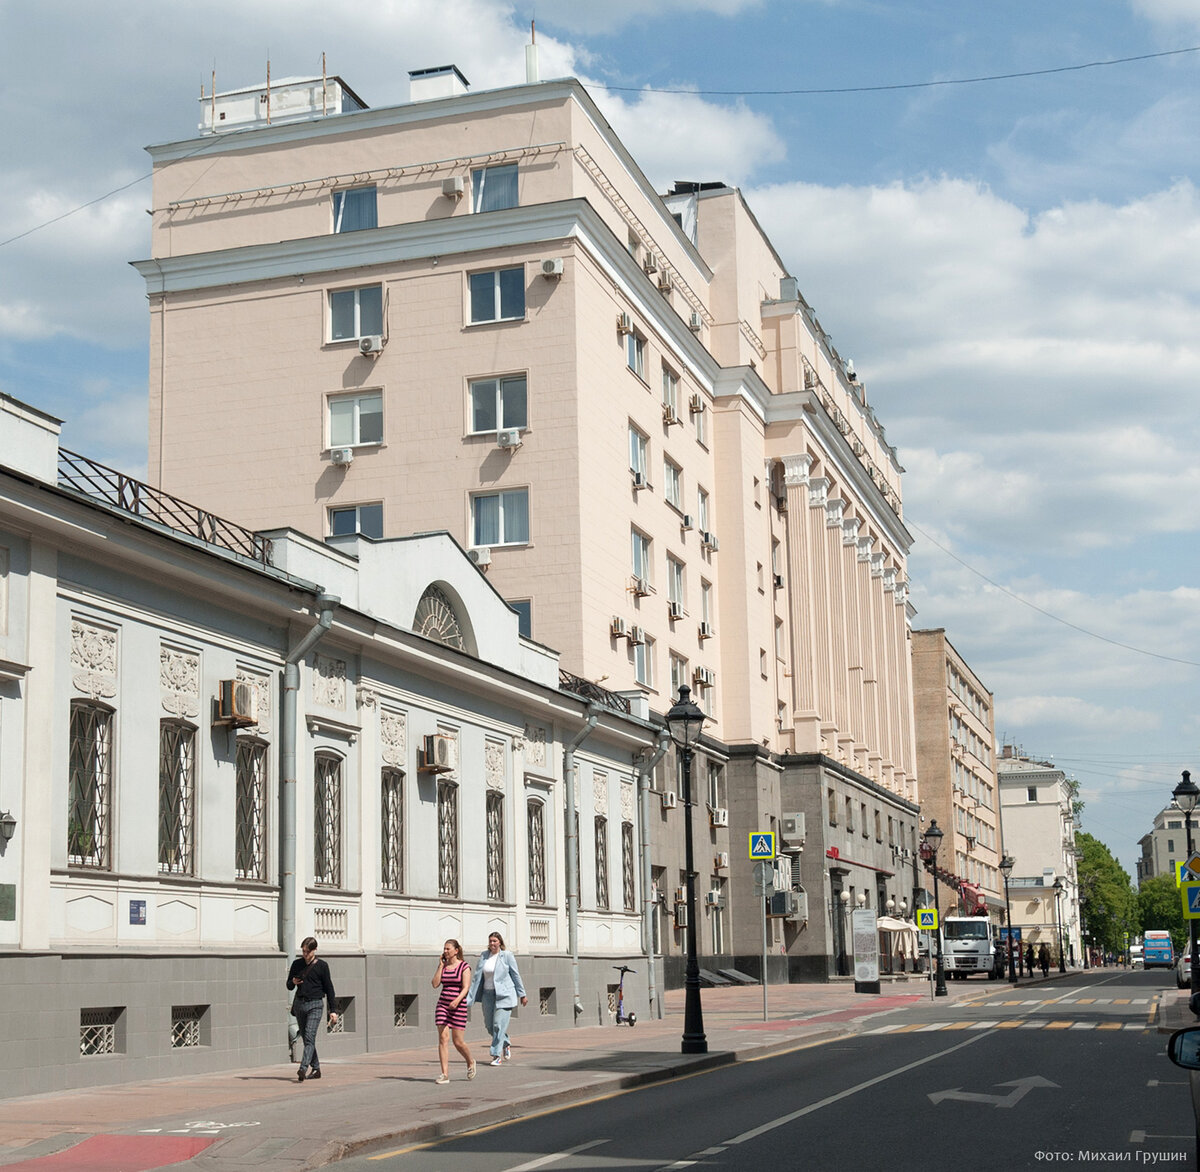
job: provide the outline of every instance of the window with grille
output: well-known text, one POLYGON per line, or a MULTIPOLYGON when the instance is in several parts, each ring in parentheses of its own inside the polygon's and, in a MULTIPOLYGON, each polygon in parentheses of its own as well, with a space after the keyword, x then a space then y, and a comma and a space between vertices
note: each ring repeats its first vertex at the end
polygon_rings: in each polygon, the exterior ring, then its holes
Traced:
POLYGON ((609 909, 608 863, 607 854, 607 819, 601 816, 597 816, 594 823, 596 883, 596 906, 600 909, 609 909))
POLYGON ((406 994, 394 994, 394 1027, 398 1029, 411 1027, 417 1025, 416 1014, 416 995, 406 994))
POLYGON ((540 987, 538 999, 539 1016, 554 1016, 556 1012, 556 991, 554 987, 540 987))
POLYGON ((192 874, 194 870, 195 750, 195 730, 192 726, 173 721, 161 721, 160 726, 159 818, 159 872, 171 874, 192 874))
POLYGON ((206 1044, 202 1029, 209 1007, 203 1006, 172 1006, 171 1044, 172 1048, 192 1048, 206 1044))
POLYGON ((493 900, 504 900, 504 799, 502 794, 495 792, 488 792, 486 800, 486 814, 487 898, 493 900))
POLYGON ((235 862, 237 878, 261 881, 266 877, 265 842, 266 765, 267 747, 264 742, 248 738, 238 738, 236 753, 236 807, 235 862))
POLYGON ((438 836, 439 858, 439 891, 441 895, 457 896, 459 889, 458 797, 458 786, 454 781, 438 780, 438 836))
POLYGON ((403 892, 404 836, 404 825, 403 772, 396 769, 383 769, 381 776, 381 886, 384 891, 403 892))
POLYGON ((341 1033, 353 1033, 355 1029, 354 1022, 354 997, 340 997, 333 999, 329 1007, 331 1015, 336 1013, 338 1018, 336 1023, 326 1019, 326 1032, 330 1034, 341 1033))
POLYGON ((635 861, 633 826, 632 822, 623 822, 621 827, 622 849, 622 884, 623 906, 626 911, 635 911, 636 905, 635 861))
POLYGON ((545 843, 544 804, 539 800, 528 800, 527 806, 528 901, 532 904, 544 904, 546 900, 546 866, 545 843))
POLYGON ((73 701, 70 710, 68 827, 67 853, 69 865, 111 869, 109 824, 112 786, 112 710, 84 701, 73 701))
POLYGON ((124 1010, 118 1006, 109 1008, 84 1008, 80 1010, 80 1056, 85 1057, 116 1053, 123 1048, 122 1041, 119 1037, 119 1028, 124 1010))
POLYGON ((340 887, 341 881, 341 815, 342 793, 342 760, 336 756, 320 753, 315 756, 314 765, 314 884, 340 887))

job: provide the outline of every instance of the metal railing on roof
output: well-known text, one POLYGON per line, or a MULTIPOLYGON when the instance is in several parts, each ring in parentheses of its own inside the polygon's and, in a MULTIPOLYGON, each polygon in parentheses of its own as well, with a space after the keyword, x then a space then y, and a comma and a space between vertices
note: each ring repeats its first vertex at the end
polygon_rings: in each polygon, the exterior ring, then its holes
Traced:
POLYGON ((154 522, 217 547, 268 565, 272 564, 272 543, 260 535, 125 474, 76 453, 59 448, 58 484, 138 517, 154 522))
POLYGON ((630 700, 626 697, 618 695, 593 682, 574 675, 560 668, 559 672, 560 686, 564 690, 614 710, 628 715, 631 711, 630 700))

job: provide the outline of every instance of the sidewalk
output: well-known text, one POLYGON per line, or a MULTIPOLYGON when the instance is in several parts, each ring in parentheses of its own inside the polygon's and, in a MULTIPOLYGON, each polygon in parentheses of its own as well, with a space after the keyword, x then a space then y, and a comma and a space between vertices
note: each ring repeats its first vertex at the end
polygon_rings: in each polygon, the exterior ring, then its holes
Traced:
MULTIPOLYGON (((478 1077, 469 1083, 462 1059, 451 1050, 451 1084, 437 1086, 436 1039, 430 1030, 429 1047, 326 1061, 321 1080, 297 1084, 293 1064, 41 1095, 0 1102, 0 1166, 19 1172, 50 1172, 152 1169, 188 1159, 187 1168, 212 1172, 297 1172, 322 1166, 369 1144, 382 1142, 401 1147, 690 1072, 823 1041, 854 1031, 866 1019, 930 1001, 927 978, 884 982, 880 995, 856 994, 852 982, 768 987, 769 1020, 764 1022, 760 986, 702 990, 707 1055, 680 1055, 684 991, 668 991, 663 1020, 640 1018, 634 1028, 582 1026, 524 1036, 516 1025, 512 1061, 496 1069, 488 1065, 488 1047, 477 1013, 466 1035, 478 1062, 478 1077)), ((949 983, 945 1004, 1007 986, 979 980, 949 983)), ((1043 983, 1039 978, 1020 982, 1023 987, 1043 983)))

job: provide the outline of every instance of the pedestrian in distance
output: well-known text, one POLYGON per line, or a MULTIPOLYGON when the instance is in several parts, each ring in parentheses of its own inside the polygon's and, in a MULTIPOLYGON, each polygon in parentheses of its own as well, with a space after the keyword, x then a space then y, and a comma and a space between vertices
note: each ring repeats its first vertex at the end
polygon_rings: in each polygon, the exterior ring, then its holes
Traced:
POLYGON ((438 1052, 441 1071, 435 1081, 439 1084, 449 1083, 449 1044, 452 1039, 455 1048, 467 1063, 467 1079, 474 1079, 476 1075, 476 1064, 464 1039, 464 1031, 467 1025, 469 1004, 467 998, 471 976, 471 968, 464 959, 461 946, 457 940, 449 939, 445 943, 442 955, 432 981, 432 987, 441 988, 434 1016, 438 1031, 438 1052))
POLYGON ((1034 950, 1031 941, 1027 946, 1025 952, 1025 965, 1028 976, 1032 977, 1034 969, 1034 950))
POLYGON ((514 955, 507 950, 499 933, 494 932, 489 935, 487 948, 481 955, 471 983, 468 1005, 480 1000, 483 1008, 484 1025, 491 1035, 491 1066, 499 1066, 503 1061, 512 1059, 508 1029, 511 1013, 519 1001, 523 1007, 529 1003, 514 955))
POLYGON ((1048 977, 1050 962, 1050 953, 1044 942, 1039 946, 1038 955, 1038 963, 1044 977, 1048 977))
POLYGON ((301 956, 294 960, 289 971, 287 987, 295 990, 292 1009, 304 1040, 304 1048, 297 1074, 297 1082, 304 1082, 306 1078, 321 1079, 321 1069, 316 1047, 316 1036, 323 1014, 324 1002, 328 1000, 330 1025, 336 1025, 339 1016, 334 1008, 336 998, 328 964, 317 956, 318 941, 310 936, 301 943, 301 956))

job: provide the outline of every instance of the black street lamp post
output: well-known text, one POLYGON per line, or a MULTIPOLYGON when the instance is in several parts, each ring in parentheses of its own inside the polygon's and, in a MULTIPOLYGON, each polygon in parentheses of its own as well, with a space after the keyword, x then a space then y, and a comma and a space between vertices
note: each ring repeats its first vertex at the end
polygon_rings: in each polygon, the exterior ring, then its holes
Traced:
POLYGON ((1011 908, 1009 892, 1009 880, 1015 865, 1014 859, 1010 855, 1005 854, 998 865, 1003 877, 1005 893, 1006 913, 1006 919, 1008 934, 1007 948, 1008 960, 1008 979, 1015 986, 1018 982, 1018 977, 1015 965, 1014 954, 1014 945, 1011 920, 1011 908))
POLYGON ((923 836, 923 842, 932 865, 934 884, 934 907, 938 911, 939 925, 936 932, 936 969, 935 996, 943 997, 948 995, 945 979, 943 959, 942 932, 940 922, 939 889, 937 867, 937 856, 945 834, 938 826, 936 820, 931 820, 929 828, 923 836))
MULTIPOLYGON (((1191 781, 1190 771, 1183 770, 1181 782, 1174 788, 1173 795, 1175 801, 1185 816, 1186 840, 1189 862, 1193 855, 1192 814, 1200 797, 1200 787, 1191 781)), ((1197 956, 1197 939, 1196 920, 1189 917, 1188 928, 1190 963, 1190 994, 1200 991, 1200 960, 1197 956)))
POLYGON ((705 717, 701 709, 690 699, 690 687, 681 684, 677 701, 667 713, 666 719, 671 736, 679 751, 682 765, 685 830, 686 903, 687 913, 686 938, 687 957, 685 975, 685 1006, 681 1053, 688 1054, 707 1053, 708 1047, 704 1029, 697 950, 694 854, 693 847, 693 811, 691 781, 691 767, 694 748, 698 742, 705 717))
POLYGON ((1080 912, 1080 933, 1083 968, 1087 971, 1090 967, 1090 950, 1087 932, 1086 908, 1087 900, 1087 895, 1081 892, 1078 897, 1080 912))
POLYGON ((1055 895, 1055 906, 1056 930, 1058 941, 1058 965, 1060 973, 1066 973, 1061 917, 1060 901, 1065 891, 1064 879, 1060 876, 1054 880, 1053 888, 1055 895))

